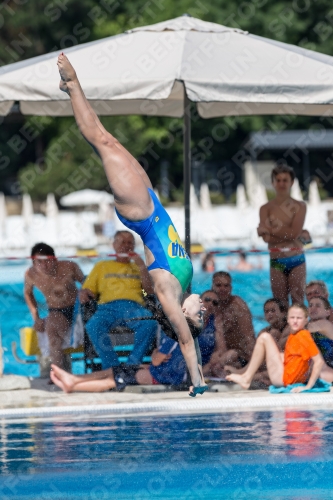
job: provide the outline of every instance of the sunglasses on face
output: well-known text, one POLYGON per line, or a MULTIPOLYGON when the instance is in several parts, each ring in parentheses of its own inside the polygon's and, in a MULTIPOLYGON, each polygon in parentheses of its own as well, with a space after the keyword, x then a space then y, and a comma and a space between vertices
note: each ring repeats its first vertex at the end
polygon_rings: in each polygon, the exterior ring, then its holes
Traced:
POLYGON ((203 300, 203 301, 208 303, 209 302, 213 302, 211 303, 215 306, 217 306, 219 302, 215 299, 213 299, 209 297, 205 297, 203 300))

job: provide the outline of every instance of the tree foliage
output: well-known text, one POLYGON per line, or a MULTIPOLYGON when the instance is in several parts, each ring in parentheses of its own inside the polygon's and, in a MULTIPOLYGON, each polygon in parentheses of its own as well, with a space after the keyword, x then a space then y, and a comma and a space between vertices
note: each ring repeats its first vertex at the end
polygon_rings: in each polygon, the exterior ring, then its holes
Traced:
MULTIPOLYGON (((204 20, 242 29, 258 35, 329 54, 333 54, 333 12, 329 0, 254 0, 247 2, 239 2, 235 0, 216 0, 210 4, 201 0, 156 0, 148 1, 110 0, 65 0, 61 2, 50 2, 46 0, 10 0, 2 4, 0 12, 0 64, 4 65, 52 51, 113 35, 137 26, 157 23, 186 13, 204 20)), ((95 163, 92 177, 81 177, 82 187, 107 188, 108 184, 102 168, 95 158, 91 149, 75 131, 74 120, 69 118, 41 119, 34 117, 37 137, 20 152, 14 137, 18 135, 22 139, 21 128, 32 122, 32 117, 10 116, 2 120, 0 131, 0 166, 1 172, 0 189, 8 190, 10 180, 12 192, 29 191, 35 199, 43 199, 48 192, 53 191, 59 198, 63 193, 77 190, 79 182, 75 175, 89 158, 95 163), (17 176, 19 183, 11 183, 17 176)), ((160 164, 163 159, 170 163, 170 181, 178 189, 182 183, 182 120, 136 116, 124 117, 106 117, 101 120, 146 168, 154 185, 159 182, 160 164)), ((296 117, 254 117, 234 119, 222 118, 211 120, 203 120, 196 117, 195 110, 192 125, 192 148, 193 158, 198 161, 204 157, 206 162, 220 164, 224 161, 230 160, 250 132, 262 129, 280 129, 305 128, 318 124, 318 118, 296 117), (226 132, 211 142, 214 132, 218 127, 226 132)))

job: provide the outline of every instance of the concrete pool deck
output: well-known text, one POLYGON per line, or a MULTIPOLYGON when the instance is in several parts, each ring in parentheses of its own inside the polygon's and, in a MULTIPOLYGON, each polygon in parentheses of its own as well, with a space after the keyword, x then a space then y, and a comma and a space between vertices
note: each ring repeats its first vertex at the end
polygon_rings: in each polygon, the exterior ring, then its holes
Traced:
POLYGON ((147 414, 193 413, 274 410, 291 408, 296 409, 333 409, 333 391, 326 393, 289 394, 271 394, 265 390, 255 390, 245 391, 235 384, 217 384, 211 385, 211 390, 203 395, 199 395, 195 398, 190 398, 186 392, 164 391, 162 386, 134 386, 121 393, 114 392, 96 393, 76 393, 66 394, 56 387, 48 385, 46 379, 32 379, 30 383, 31 388, 14 390, 0 390, 0 418, 23 418, 30 417, 49 418, 70 416, 80 418, 91 415, 107 415, 111 417, 120 417, 147 414))

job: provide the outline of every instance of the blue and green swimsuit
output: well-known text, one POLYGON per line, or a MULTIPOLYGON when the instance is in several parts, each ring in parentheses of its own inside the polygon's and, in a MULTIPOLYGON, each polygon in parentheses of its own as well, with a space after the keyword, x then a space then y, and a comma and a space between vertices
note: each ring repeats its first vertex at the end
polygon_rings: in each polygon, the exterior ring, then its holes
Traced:
POLYGON ((149 193, 152 199, 154 206, 153 212, 147 219, 140 221, 131 221, 125 218, 116 210, 117 216, 124 225, 135 232, 141 237, 144 244, 152 253, 155 260, 148 268, 148 272, 154 269, 165 269, 176 277, 182 287, 184 293, 191 282, 193 274, 193 269, 191 261, 183 246, 170 217, 152 190, 148 188, 149 193))
POLYGON ((283 258, 271 258, 270 261, 270 267, 279 271, 288 276, 293 269, 305 263, 305 258, 304 253, 303 253, 292 256, 283 258))

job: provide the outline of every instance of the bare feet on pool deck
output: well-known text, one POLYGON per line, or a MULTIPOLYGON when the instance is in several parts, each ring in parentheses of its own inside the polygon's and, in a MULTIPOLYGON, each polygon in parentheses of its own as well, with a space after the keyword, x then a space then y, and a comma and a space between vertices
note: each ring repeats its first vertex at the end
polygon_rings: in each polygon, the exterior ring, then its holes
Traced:
POLYGON ((189 392, 189 396, 194 397, 196 397, 197 394, 202 394, 208 390, 210 388, 206 385, 202 386, 200 386, 194 387, 196 386, 191 386, 189 392))
POLYGON ((243 374, 239 374, 233 373, 234 374, 227 375, 226 380, 230 382, 233 382, 238 384, 244 389, 249 389, 250 385, 250 381, 249 383, 243 374))
POLYGON ((59 87, 60 89, 68 94, 69 92, 68 84, 71 82, 75 82, 77 80, 77 76, 75 71, 73 67, 66 56, 63 53, 58 56, 58 60, 57 63, 61 79, 60 82, 59 87))
POLYGON ((225 365, 224 368, 225 372, 229 372, 229 374, 243 374, 246 369, 246 367, 242 368, 237 368, 233 366, 229 365, 225 365))
POLYGON ((52 364, 51 367, 50 376, 55 385, 56 385, 61 388, 64 392, 68 393, 72 392, 73 385, 72 380, 72 375, 63 370, 56 365, 52 364))

